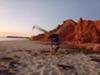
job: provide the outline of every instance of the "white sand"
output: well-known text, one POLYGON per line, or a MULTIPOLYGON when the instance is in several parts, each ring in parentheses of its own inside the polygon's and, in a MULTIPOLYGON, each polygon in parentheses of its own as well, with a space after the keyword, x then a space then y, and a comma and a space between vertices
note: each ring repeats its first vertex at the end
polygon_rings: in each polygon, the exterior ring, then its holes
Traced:
MULTIPOLYGON (((5 66, 5 70, 6 68, 10 72, 16 73, 16 75, 100 75, 100 62, 96 62, 91 60, 90 56, 93 57, 98 57, 99 59, 100 55, 94 54, 86 55, 82 53, 68 54, 67 55, 65 51, 69 50, 67 49, 61 49, 59 50, 63 52, 61 54, 59 53, 55 55, 53 55, 51 56, 48 52, 47 54, 42 52, 41 54, 41 51, 47 51, 45 50, 49 51, 50 50, 50 46, 49 45, 37 44, 35 43, 37 42, 32 42, 27 40, 25 41, 26 40, 20 41, 22 40, 19 40, 15 41, 4 41, 0 42, 0 64, 1 66, 5 66), (17 63, 14 64, 15 67, 11 67, 11 64, 9 64, 13 61, 17 63), (12 60, 8 60, 7 58, 12 58, 12 60)), ((0 67, 0 70, 4 69, 3 67, 0 67)), ((9 74, 4 74, 7 75, 11 75, 9 74)), ((13 75, 15 75, 14 73, 13 75)))

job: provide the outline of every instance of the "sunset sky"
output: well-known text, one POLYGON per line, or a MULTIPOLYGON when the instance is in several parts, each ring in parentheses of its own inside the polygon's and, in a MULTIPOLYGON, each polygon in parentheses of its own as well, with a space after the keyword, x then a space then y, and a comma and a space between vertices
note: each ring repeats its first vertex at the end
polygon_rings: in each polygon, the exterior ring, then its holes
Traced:
POLYGON ((68 19, 72 19, 76 20, 80 18, 81 17, 88 19, 100 19, 100 0, 0 0, 0 35, 18 35, 30 36, 33 35, 40 33, 40 31, 36 30, 32 31, 32 26, 36 24, 40 27, 41 27, 49 31, 50 30, 54 28, 59 24, 61 24, 64 20, 68 19))

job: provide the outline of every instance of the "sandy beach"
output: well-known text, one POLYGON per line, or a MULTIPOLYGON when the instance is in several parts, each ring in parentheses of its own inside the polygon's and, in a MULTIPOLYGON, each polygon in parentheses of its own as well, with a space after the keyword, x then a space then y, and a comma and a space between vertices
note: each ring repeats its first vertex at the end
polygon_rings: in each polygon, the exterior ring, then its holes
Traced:
POLYGON ((15 41, 0 41, 0 75, 100 75, 100 54, 85 54, 81 52, 75 53, 70 53, 66 52, 71 50, 72 49, 61 48, 58 53, 54 55, 50 55, 49 51, 50 49, 50 45, 46 45, 38 43, 33 41, 25 40, 17 40, 15 41))

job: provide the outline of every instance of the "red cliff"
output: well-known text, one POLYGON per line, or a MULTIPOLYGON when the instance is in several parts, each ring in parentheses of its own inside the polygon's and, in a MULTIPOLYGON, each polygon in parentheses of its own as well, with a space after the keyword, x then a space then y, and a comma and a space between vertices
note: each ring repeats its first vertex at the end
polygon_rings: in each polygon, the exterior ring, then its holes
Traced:
MULTIPOLYGON (((61 25, 58 25, 58 27, 52 30, 47 33, 41 34, 37 36, 33 36, 32 39, 33 40, 48 41, 49 41, 48 37, 51 33, 55 33, 59 35, 62 43, 67 41, 78 45, 78 44, 91 43, 100 43, 100 20, 94 20, 96 21, 90 20, 86 20, 81 18, 76 22, 70 19, 69 20, 65 20, 61 25)), ((96 47, 100 48, 98 45, 94 45, 96 46, 93 48, 95 51, 96 47)))
POLYGON ((97 32, 98 32, 97 28, 96 27, 95 22, 90 20, 83 20, 81 17, 80 19, 77 23, 76 27, 75 28, 75 36, 74 40, 78 43, 95 43, 99 42, 98 39, 99 37, 97 32))

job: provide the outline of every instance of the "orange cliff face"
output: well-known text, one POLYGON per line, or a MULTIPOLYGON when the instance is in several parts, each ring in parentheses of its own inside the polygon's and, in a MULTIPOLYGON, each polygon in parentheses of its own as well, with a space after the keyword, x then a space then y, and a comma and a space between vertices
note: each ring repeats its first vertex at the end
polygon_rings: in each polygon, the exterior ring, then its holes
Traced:
POLYGON ((37 36, 32 36, 32 40, 36 40, 45 41, 49 41, 49 39, 48 39, 50 34, 55 33, 59 35, 62 42, 67 41, 71 41, 72 40, 74 36, 73 37, 73 33, 75 30, 76 21, 75 23, 74 21, 70 19, 63 22, 63 24, 59 25, 58 26, 58 27, 52 30, 47 33, 41 34, 37 36))
POLYGON ((64 23, 60 25, 56 28, 52 30, 47 33, 41 34, 37 36, 33 36, 33 38, 32 36, 33 40, 45 40, 43 41, 47 40, 50 33, 54 33, 54 32, 58 34, 60 37, 62 42, 63 41, 73 41, 71 40, 75 41, 79 41, 81 43, 85 43, 92 42, 90 43, 95 42, 100 42, 99 40, 100 28, 100 20, 95 21, 89 20, 84 20, 80 18, 78 22, 76 22, 70 19, 63 22, 64 23))
POLYGON ((95 23, 97 29, 100 33, 100 20, 96 20, 95 23))
POLYGON ((81 17, 80 19, 77 23, 76 27, 75 28, 75 36, 74 40, 78 43, 96 43, 100 41, 98 41, 98 37, 99 37, 97 33, 97 29, 94 21, 88 20, 83 20, 81 17))
POLYGON ((58 34, 60 37, 62 42, 67 41, 72 41, 72 40, 74 37, 74 33, 73 33, 75 30, 76 22, 72 21, 74 20, 69 19, 69 20, 64 21, 60 28, 54 33, 58 34))
MULTIPOLYGON (((70 19, 68 20, 66 20, 62 23, 64 24, 59 25, 58 27, 52 30, 47 33, 41 34, 37 36, 33 36, 32 39, 33 40, 48 41, 50 40, 48 38, 50 33, 55 33, 59 35, 62 43, 66 41, 73 43, 79 45, 77 44, 92 43, 100 43, 100 20, 92 21, 94 20, 86 20, 81 18, 76 22, 70 19)), ((93 49, 95 50, 96 49, 100 48, 97 44, 93 49), (99 48, 96 48, 97 47, 99 48)))

